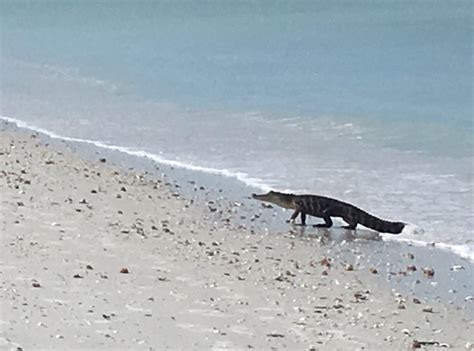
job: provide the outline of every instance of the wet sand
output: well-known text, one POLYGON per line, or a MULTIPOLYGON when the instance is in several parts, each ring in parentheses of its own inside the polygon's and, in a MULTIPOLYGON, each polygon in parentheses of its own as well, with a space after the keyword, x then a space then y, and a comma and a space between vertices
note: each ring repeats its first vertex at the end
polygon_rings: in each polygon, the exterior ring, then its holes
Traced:
MULTIPOLYGON (((309 240, 295 230, 288 235, 276 235, 235 224, 229 220, 228 211, 242 211, 242 204, 234 204, 232 208, 221 211, 217 200, 202 203, 176 193, 177 185, 114 167, 107 159, 87 161, 63 149, 45 146, 33 135, 0 131, 0 222, 1 236, 0 278, 1 288, 0 347, 8 349, 253 349, 287 348, 304 350, 409 349, 416 347, 426 349, 447 346, 457 350, 473 348, 474 323, 462 310, 412 294, 395 293, 379 280, 380 268, 334 254, 322 245, 321 240, 309 240)), ((417 279, 430 281, 430 272, 416 266, 417 279)))

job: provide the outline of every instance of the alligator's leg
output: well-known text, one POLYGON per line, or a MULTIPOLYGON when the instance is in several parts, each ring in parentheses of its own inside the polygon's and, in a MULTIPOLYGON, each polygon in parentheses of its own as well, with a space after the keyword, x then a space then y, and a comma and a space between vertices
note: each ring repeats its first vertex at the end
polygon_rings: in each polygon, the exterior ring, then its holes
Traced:
POLYGON ((304 226, 306 225, 305 220, 306 222, 306 213, 302 211, 301 214, 301 225, 304 226))
POLYGON ((323 225, 322 223, 314 225, 313 227, 322 228, 330 228, 333 224, 333 223, 330 216, 326 214, 322 217, 325 222, 323 225))
POLYGON ((346 226, 342 226, 343 229, 354 230, 356 229, 357 223, 353 224, 350 224, 346 226))
POLYGON ((356 222, 358 221, 353 218, 343 217, 342 219, 349 225, 345 226, 342 226, 342 228, 350 230, 355 230, 358 223, 356 222))
POLYGON ((287 219, 288 224, 289 223, 294 223, 296 219, 300 213, 301 211, 298 209, 296 209, 288 221, 287 219))

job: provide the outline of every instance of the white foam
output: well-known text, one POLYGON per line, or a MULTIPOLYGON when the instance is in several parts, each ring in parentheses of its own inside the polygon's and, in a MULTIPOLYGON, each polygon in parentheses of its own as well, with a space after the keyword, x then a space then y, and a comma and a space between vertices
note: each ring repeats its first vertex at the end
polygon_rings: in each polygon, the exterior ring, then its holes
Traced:
POLYGON ((418 240, 408 236, 414 235, 415 236, 419 235, 423 236, 425 233, 423 229, 412 224, 408 224, 404 229, 401 234, 397 235, 389 234, 381 234, 384 241, 392 241, 403 242, 418 246, 425 246, 432 245, 437 248, 453 252, 459 256, 474 262, 474 247, 470 247, 466 245, 456 244, 451 244, 439 242, 418 240))
POLYGON ((266 191, 271 189, 269 185, 265 184, 263 180, 258 178, 249 177, 247 173, 231 171, 226 169, 220 169, 195 165, 173 160, 166 159, 158 155, 145 151, 123 146, 111 145, 101 141, 92 140, 72 137, 62 136, 51 131, 35 126, 14 118, 4 116, 0 116, 0 119, 18 126, 18 127, 35 131, 54 139, 93 145, 97 147, 120 152, 133 156, 150 159, 158 163, 173 167, 185 169, 209 174, 218 175, 230 178, 234 178, 249 186, 261 189, 261 190, 266 191))

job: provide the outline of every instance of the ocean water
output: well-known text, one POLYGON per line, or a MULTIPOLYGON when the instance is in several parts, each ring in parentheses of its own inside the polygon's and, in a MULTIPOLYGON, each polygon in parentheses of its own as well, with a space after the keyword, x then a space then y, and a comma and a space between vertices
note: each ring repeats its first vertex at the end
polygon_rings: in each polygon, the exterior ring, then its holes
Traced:
POLYGON ((0 1, 0 115, 23 126, 43 131, 53 136, 91 143, 196 171, 231 177, 257 188, 317 193, 351 202, 383 218, 410 222, 410 229, 393 239, 419 243, 432 242, 474 261, 474 218, 473 3, 469 1, 238 1, 4 1, 0 1))

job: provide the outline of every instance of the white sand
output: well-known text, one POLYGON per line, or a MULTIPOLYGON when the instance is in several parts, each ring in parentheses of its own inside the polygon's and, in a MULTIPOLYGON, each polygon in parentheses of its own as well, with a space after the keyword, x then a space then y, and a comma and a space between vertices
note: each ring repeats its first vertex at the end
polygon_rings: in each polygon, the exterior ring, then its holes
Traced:
MULTIPOLYGON (((346 271, 342 263, 333 260, 330 267, 322 266, 323 253, 316 244, 296 238, 260 234, 250 235, 209 219, 209 209, 183 200, 158 181, 149 181, 132 174, 121 173, 106 163, 85 162, 72 154, 41 146, 35 138, 21 134, 0 132, 0 228, 1 234, 0 281, 1 285, 0 348, 5 349, 130 349, 293 349, 350 350, 411 349, 414 340, 439 342, 459 351, 474 341, 474 326, 472 321, 464 319, 462 312, 438 303, 416 304, 408 296, 396 296, 387 288, 382 288, 366 270, 346 271), (120 273, 126 267, 130 273, 120 273)), ((438 346, 421 346, 430 350, 438 346)))

